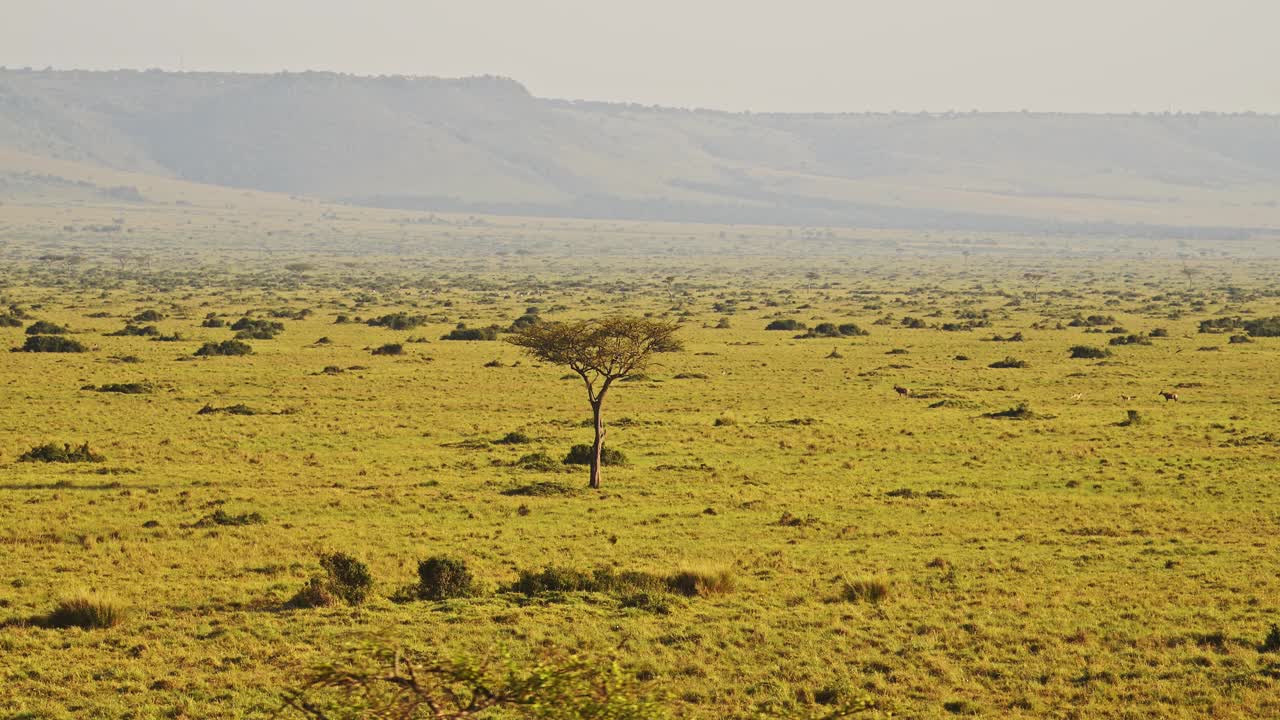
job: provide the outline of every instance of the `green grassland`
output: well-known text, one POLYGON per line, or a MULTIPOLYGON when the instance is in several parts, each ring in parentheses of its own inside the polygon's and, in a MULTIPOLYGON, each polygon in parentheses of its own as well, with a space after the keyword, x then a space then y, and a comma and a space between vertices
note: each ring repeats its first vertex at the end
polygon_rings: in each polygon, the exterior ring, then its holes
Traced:
POLYGON ((1279 339, 1230 343, 1241 331, 1198 333, 1202 319, 1280 315, 1275 263, 1254 246, 1173 249, 1120 240, 954 237, 787 229, 456 218, 407 225, 402 214, 281 203, 250 212, 195 206, 6 208, 0 298, 27 314, 22 327, 0 328, 0 348, 20 347, 35 319, 66 325, 89 352, 0 354, 0 717, 45 718, 271 717, 309 669, 396 645, 521 660, 559 651, 617 660, 677 717, 807 716, 844 702, 869 702, 864 717, 1253 718, 1280 716, 1280 655, 1259 650, 1271 624, 1280 622, 1279 339), (609 440, 630 462, 606 468, 601 491, 587 491, 584 467, 522 468, 519 458, 540 451, 556 459, 591 437, 582 383, 500 341, 442 341, 455 325, 507 327, 533 306, 547 321, 630 312, 680 320, 685 348, 612 391, 605 408, 609 440), (551 566, 652 572, 729 571, 732 589, 636 606, 606 592, 513 593, 519 572, 551 566), (298 609, 286 604, 335 549, 367 561, 377 584, 364 605, 298 609), (465 560, 482 588, 473 598, 405 601, 418 561, 437 554, 465 560), (45 628, 35 620, 82 591, 108 596, 127 613, 122 624, 95 630, 45 628), (233 330, 202 325, 210 313, 230 323, 247 315, 285 325, 245 357, 193 357, 205 342, 232 339, 233 330), (88 443, 102 463, 19 462, 34 445, 88 443), (765 325, 788 317, 806 325, 856 323, 867 336, 801 339, 765 325), (167 342, 110 334, 147 309, 167 342), (423 316, 424 325, 400 331, 355 322, 398 312, 423 316), (134 233, 65 231, 127 211, 134 233), (847 592, 851 581, 888 588, 877 602, 847 592), (1111 349, 1103 359, 1070 359, 1075 344, 1111 349), (84 388, 134 382, 150 390, 130 395, 84 388), (1110 346, 1114 326, 1151 343, 1110 346), (984 418, 1025 403, 1031 418, 984 418), (1111 317, 1095 328, 1070 325, 1091 314, 1111 317), (254 415, 198 412, 245 404, 254 415), (403 355, 373 355, 385 343, 402 343, 403 355), (258 249, 268 231, 286 251, 258 249), (519 430, 529 444, 492 442, 519 430), (1027 367, 989 368, 1009 356, 1027 367))

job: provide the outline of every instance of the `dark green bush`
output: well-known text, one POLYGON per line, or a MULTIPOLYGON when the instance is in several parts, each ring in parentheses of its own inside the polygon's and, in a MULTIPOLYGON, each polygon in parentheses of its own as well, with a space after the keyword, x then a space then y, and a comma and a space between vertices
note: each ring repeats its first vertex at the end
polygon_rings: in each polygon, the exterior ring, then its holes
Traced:
POLYGON ((1074 359, 1100 359, 1108 357, 1111 355, 1110 351, 1104 348, 1100 348, 1082 345, 1077 345, 1069 348, 1069 356, 1074 359))
POLYGON ((1219 333, 1242 328, 1245 324, 1239 316, 1234 317, 1223 317, 1207 319, 1200 322, 1198 330, 1199 333, 1219 333))
POLYGON ((238 515, 232 515, 220 508, 212 513, 203 517, 191 525, 191 527, 202 528, 216 526, 244 526, 260 524, 265 524, 266 520, 260 513, 256 512, 243 513, 238 515))
POLYGON ((137 314, 131 319, 135 322, 158 322, 165 319, 165 315, 154 309, 148 309, 137 314))
POLYGON ((40 320, 33 323, 25 329, 25 334, 30 335, 58 335, 70 333, 70 329, 65 326, 58 325, 44 320, 40 320))
POLYGON ((272 339, 285 329, 283 323, 275 321, 242 317, 230 326, 231 330, 236 331, 235 338, 240 339, 272 339))
POLYGON ((74 339, 58 336, 35 335, 27 337, 22 347, 14 349, 14 352, 70 353, 79 353, 86 352, 89 348, 74 339))
POLYGON ((1130 334, 1114 337, 1109 339, 1109 345, 1114 346, 1143 345, 1152 345, 1151 339, 1142 335, 1130 334))
POLYGON ((516 582, 505 589, 531 596, 551 593, 588 592, 604 593, 634 599, 637 594, 673 593, 689 597, 700 597, 733 591, 735 583, 732 572, 724 569, 706 570, 683 570, 667 575, 636 571, 620 571, 605 567, 598 567, 590 571, 561 566, 550 566, 539 571, 522 570, 516 582))
POLYGON ((988 365, 989 368, 1001 369, 1018 368, 1025 368, 1029 366, 1029 362, 1011 357, 1006 357, 1005 359, 994 362, 988 365))
POLYGON ((532 439, 526 434, 520 431, 514 431, 508 433, 501 438, 493 442, 496 444, 505 444, 509 445, 516 444, 526 444, 532 442, 532 439))
POLYGON ((560 469, 561 463, 556 462, 555 459, 544 452, 536 452, 522 456, 516 461, 515 465, 523 469, 538 471, 555 471, 560 469))
POLYGON ((409 315, 403 312, 380 316, 380 317, 369 319, 365 324, 375 327, 380 327, 398 331, 409 330, 416 328, 426 323, 428 319, 426 316, 418 315, 409 315))
POLYGON ((10 314, 0 314, 0 328, 13 328, 20 327, 24 324, 21 319, 10 314))
POLYGON ((497 339, 499 330, 496 326, 491 326, 483 328, 468 328, 461 324, 440 339, 444 340, 469 341, 493 341, 497 339))
MULTIPOLYGON (((515 332, 543 321, 536 312, 534 313, 527 313, 516 319, 511 325, 507 332, 515 332)), ((530 309, 536 310, 535 307, 530 309)))
POLYGON ((219 342, 205 342, 194 354, 201 357, 216 356, 243 356, 253 354, 253 348, 248 344, 239 340, 233 339, 219 342))
POLYGON ((1116 321, 1113 316, 1105 315, 1091 315, 1086 318, 1078 315, 1069 322, 1067 326, 1074 327, 1099 327, 1107 325, 1114 325, 1116 321))
POLYGON ((1244 322, 1244 328, 1249 335, 1253 337, 1280 337, 1280 316, 1272 316, 1274 317, 1261 318, 1244 322))
MULTIPOLYGON (((593 457, 593 446, 588 444, 577 444, 572 447, 562 462, 569 465, 590 465, 593 457)), ((609 447, 603 447, 601 451, 601 464, 606 466, 615 465, 626 465, 628 461, 623 452, 609 447)))
POLYGON ((371 354, 381 356, 396 356, 404 354, 404 348, 402 344, 398 343, 388 343, 372 349, 371 354))
POLYGON ((95 386, 91 385, 81 388, 103 393, 136 394, 144 394, 152 392, 152 386, 147 383, 138 383, 112 383, 95 386))
POLYGON ((158 328, 154 325, 140 326, 130 323, 120 330, 105 335, 109 337, 126 337, 133 336, 144 337, 158 336, 160 333, 158 328))
POLYGON ((418 567, 419 583, 417 587, 418 598, 429 600, 441 600, 476 595, 476 583, 465 561, 441 556, 435 556, 419 562, 418 567))
POLYGON ((802 323, 793 319, 779 319, 770 322, 766 325, 765 330, 774 331, 793 331, 804 330, 806 326, 802 323))
POLYGON ((324 575, 311 577, 301 590, 289 601, 289 605, 295 607, 321 607, 336 604, 340 602, 357 606, 365 601, 373 585, 373 578, 366 564, 345 553, 336 552, 321 555, 320 562, 324 575))
POLYGON ((834 338, 858 336, 864 336, 869 334, 855 324, 849 323, 838 326, 834 323, 824 322, 810 329, 806 333, 796 336, 797 339, 822 338, 834 338))

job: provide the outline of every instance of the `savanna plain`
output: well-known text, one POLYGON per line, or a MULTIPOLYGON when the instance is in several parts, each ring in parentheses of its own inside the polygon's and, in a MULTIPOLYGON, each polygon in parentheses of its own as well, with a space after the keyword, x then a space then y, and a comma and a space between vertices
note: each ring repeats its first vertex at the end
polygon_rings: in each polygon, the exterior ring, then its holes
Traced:
MULTIPOLYGON (((1 345, 0 379, 0 716, 45 718, 370 717, 391 686, 364 697, 356 689, 421 661, 452 683, 569 667, 635 703, 591 717, 1263 718, 1280 716, 1280 338, 1280 261, 1249 242, 1015 237, 411 215, 297 203, 262 208, 241 197, 143 208, 80 205, 5 206, 0 251, 1 345), (565 368, 538 362, 504 339, 525 325, 614 315, 678 321, 682 345, 609 391, 603 487, 589 490, 584 466, 563 461, 592 436, 583 382, 565 368)), ((528 705, 476 717, 552 717, 553 708, 528 705)))

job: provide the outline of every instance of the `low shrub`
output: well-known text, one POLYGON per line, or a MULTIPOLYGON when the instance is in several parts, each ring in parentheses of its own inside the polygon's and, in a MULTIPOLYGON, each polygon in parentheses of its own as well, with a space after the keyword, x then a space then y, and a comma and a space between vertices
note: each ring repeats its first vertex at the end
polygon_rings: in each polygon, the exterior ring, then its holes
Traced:
POLYGON ((69 444, 58 445, 54 443, 49 443, 31 448, 18 457, 18 462, 55 462, 64 463, 91 462, 95 463, 105 461, 106 457, 91 450, 87 442, 80 446, 74 447, 69 444))
POLYGON ((225 356, 246 356, 253 353, 252 346, 239 340, 233 339, 219 342, 205 342, 193 355, 200 357, 225 356))
POLYGON ((1245 325, 1241 317, 1236 316, 1234 317, 1223 317, 1207 319, 1199 322, 1198 333, 1220 333, 1241 328, 1245 325))
POLYGON ((74 627, 87 630, 111 628, 122 624, 126 618, 126 609, 116 601, 95 595, 86 594, 63 600, 46 616, 40 619, 40 624, 52 628, 69 628, 74 627))
POLYGON ((496 326, 491 326, 483 328, 468 328, 462 324, 458 324, 460 325, 440 338, 443 340, 460 341, 493 341, 497 339, 500 329, 496 326))
MULTIPOLYGON (((562 462, 567 465, 590 465, 593 458, 593 446, 588 444, 577 444, 572 447, 562 462)), ((600 461, 603 466, 618 465, 626 465, 629 461, 622 451, 608 447, 602 447, 600 461)))
POLYGON ((137 314, 131 319, 135 322, 158 322, 165 319, 165 315, 154 309, 148 309, 137 314))
POLYGON ((833 323, 824 322, 810 329, 804 334, 796 336, 797 339, 854 337, 870 335, 867 331, 852 323, 837 325, 833 323))
POLYGON ((22 347, 13 349, 17 352, 69 353, 80 353, 85 352, 89 349, 81 343, 73 339, 54 335, 34 335, 27 337, 22 347))
POLYGON ((562 465, 549 455, 542 451, 523 455, 515 463, 516 466, 526 470, 541 471, 558 471, 562 465))
POLYGON ((495 444, 511 445, 518 444, 527 444, 533 441, 527 434, 520 431, 513 431, 494 441, 495 444))
POLYGON ((1082 345, 1077 345, 1069 348, 1069 357, 1075 359, 1102 359, 1112 355, 1108 349, 1082 345))
POLYGON ((289 606, 302 608, 321 607, 342 603, 357 605, 365 601, 373 585, 373 578, 366 564, 347 554, 340 552, 321 554, 320 565, 325 574, 311 577, 300 591, 288 602, 289 606))
POLYGON ((1069 322, 1067 326, 1074 327, 1098 327, 1108 325, 1114 325, 1116 321, 1113 316, 1095 315, 1084 317, 1077 315, 1074 319, 1069 322))
POLYGON ((1029 362, 1011 357, 1007 357, 1002 360, 994 362, 988 365, 989 368, 1000 369, 1023 368, 1029 367, 1029 362))
POLYGON ((400 331, 414 329, 426 323, 428 318, 422 315, 409 315, 401 311, 400 313, 389 314, 367 320, 366 324, 373 327, 380 327, 400 331))
POLYGON ((371 354, 377 356, 397 356, 405 354, 403 344, 397 343, 388 343, 372 349, 371 354))
POLYGON ((25 334, 30 335, 58 335, 70 333, 70 329, 65 326, 58 325, 54 323, 42 320, 33 323, 25 329, 25 334))
POLYGON ((263 340, 272 339, 284 330, 284 324, 280 322, 262 319, 255 319, 243 316, 230 326, 231 330, 236 331, 236 339, 256 339, 263 340))
POLYGON ((1116 336, 1109 339, 1109 345, 1114 346, 1143 345, 1152 345, 1152 340, 1145 336, 1133 334, 1116 336))
POLYGON ((1280 337, 1280 316, 1268 317, 1245 321, 1242 326, 1250 336, 1257 337, 1280 337))
POLYGON ((427 600, 440 600, 472 596, 477 593, 476 582, 465 561, 441 556, 434 556, 418 563, 419 582, 417 592, 419 598, 427 600))
POLYGON ((161 333, 155 325, 141 326, 129 323, 122 329, 105 335, 108 337, 148 337, 157 336, 161 333))
POLYGON ((796 331, 803 330, 807 327, 802 323, 793 319, 779 319, 770 322, 766 325, 765 330, 772 331, 796 331))
POLYGON ((233 515, 220 508, 212 513, 201 518, 190 526, 194 528, 203 528, 217 526, 244 526, 260 524, 265 524, 266 520, 259 512, 252 512, 233 515))
POLYGON ((666 576, 653 573, 636 571, 620 571, 605 567, 598 567, 590 571, 562 566, 550 566, 539 571, 522 570, 517 581, 504 589, 532 596, 552 593, 591 592, 621 596, 626 607, 649 603, 640 600, 639 595, 675 594, 687 597, 703 597, 731 592, 735 586, 735 577, 729 569, 681 570, 666 576))
POLYGON ((147 383, 110 383, 97 386, 89 385, 81 389, 91 390, 96 392, 105 393, 134 394, 144 394, 152 392, 152 386, 147 383))
POLYGON ((1250 335, 1231 335, 1228 340, 1229 344, 1245 344, 1255 342, 1250 335))

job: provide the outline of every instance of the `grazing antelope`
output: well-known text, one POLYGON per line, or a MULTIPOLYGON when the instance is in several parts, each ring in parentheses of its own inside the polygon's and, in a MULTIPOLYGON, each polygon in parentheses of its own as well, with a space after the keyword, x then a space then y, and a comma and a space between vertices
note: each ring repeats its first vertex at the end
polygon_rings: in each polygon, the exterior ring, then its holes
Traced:
POLYGON ((1175 392, 1160 391, 1160 395, 1167 401, 1178 401, 1180 396, 1175 392))
POLYGON ((902 386, 896 385, 895 384, 894 389, 899 397, 911 397, 911 389, 902 386))
POLYGON ((1069 398, 1072 400, 1078 401, 1083 399, 1084 395, 1083 393, 1075 393, 1069 398))
POLYGON ((1120 399, 1125 402, 1132 401, 1136 399, 1135 395, 1120 394, 1120 399))

